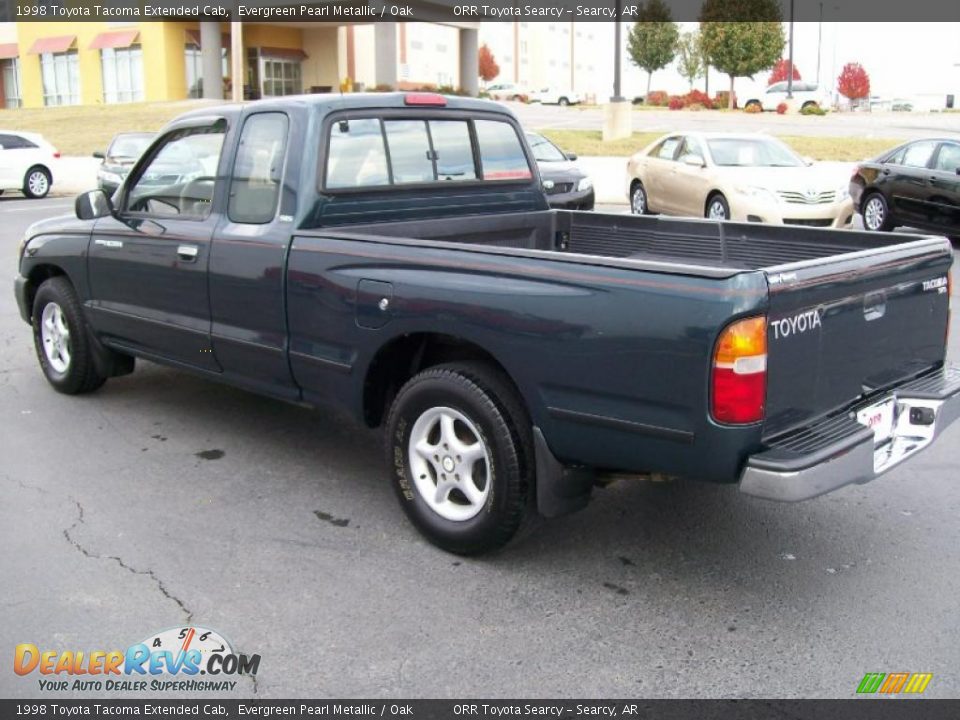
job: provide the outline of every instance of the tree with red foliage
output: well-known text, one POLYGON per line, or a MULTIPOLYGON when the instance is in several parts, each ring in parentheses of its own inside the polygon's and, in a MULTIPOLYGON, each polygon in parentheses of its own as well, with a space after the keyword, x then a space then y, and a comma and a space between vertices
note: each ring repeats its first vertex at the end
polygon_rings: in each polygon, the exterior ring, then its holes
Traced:
POLYGON ((498 76, 500 72, 500 68, 496 62, 493 54, 487 45, 485 44, 479 48, 479 76, 484 82, 488 82, 498 76))
POLYGON ((870 93, 870 82, 869 77, 863 66, 858 63, 847 63, 838 78, 838 89, 839 93, 851 100, 855 100, 868 97, 870 93))
POLYGON ((781 58, 775 65, 768 80, 768 86, 778 82, 786 81, 792 68, 793 80, 801 80, 801 76, 796 66, 792 64, 790 60, 781 58))

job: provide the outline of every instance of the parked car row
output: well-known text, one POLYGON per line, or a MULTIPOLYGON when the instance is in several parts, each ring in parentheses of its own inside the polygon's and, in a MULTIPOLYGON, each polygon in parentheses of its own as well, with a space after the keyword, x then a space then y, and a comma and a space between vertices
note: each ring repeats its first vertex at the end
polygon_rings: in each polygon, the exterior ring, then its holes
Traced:
POLYGON ((802 158, 778 139, 760 134, 674 133, 663 136, 630 158, 627 165, 627 192, 633 214, 661 214, 800 226, 842 228, 851 226, 855 213, 861 213, 865 229, 886 232, 902 225, 943 234, 960 241, 960 141, 953 139, 924 139, 900 145, 875 159, 857 164, 850 179, 838 176, 837 168, 802 158))

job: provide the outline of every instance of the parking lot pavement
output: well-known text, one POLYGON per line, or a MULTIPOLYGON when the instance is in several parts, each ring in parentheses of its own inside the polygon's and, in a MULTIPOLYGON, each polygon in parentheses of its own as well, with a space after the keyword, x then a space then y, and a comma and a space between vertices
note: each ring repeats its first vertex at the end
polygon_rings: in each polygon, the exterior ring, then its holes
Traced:
MULTIPOLYGON (((955 697, 960 693, 960 627, 956 615, 960 586, 960 427, 952 427, 932 449, 868 486, 852 487, 810 502, 783 506, 739 496, 737 489, 689 482, 622 482, 598 491, 587 511, 548 522, 494 557, 468 560, 445 554, 421 540, 400 512, 383 467, 378 432, 360 429, 344 417, 269 400, 148 363, 86 398, 57 395, 44 382, 8 286, 0 297, 0 538, 4 548, 0 648, 26 642, 57 649, 122 649, 158 630, 189 623, 217 629, 244 653, 262 655, 257 684, 240 683, 233 694, 269 696, 515 697, 519 696, 658 697, 850 697, 866 671, 933 672, 926 696, 955 697)), ((28 222, 65 208, 64 200, 25 201, 0 199, 0 262, 12 273, 18 239, 28 222)), ((37 677, 23 678, 0 672, 0 696, 38 696, 37 677)), ((950 355, 959 357, 960 330, 955 312, 950 355)))
MULTIPOLYGON (((637 132, 715 131, 722 132, 741 132, 748 130, 774 133, 780 135, 809 135, 827 137, 851 137, 915 139, 925 137, 960 137, 960 128, 955 115, 945 113, 865 112, 830 113, 822 117, 808 117, 797 114, 781 115, 772 112, 750 116, 740 112, 677 112, 664 110, 637 110, 632 115, 633 130, 637 132)), ((575 129, 598 130, 603 126, 604 108, 580 109, 576 107, 543 106, 538 103, 528 104, 506 102, 526 127, 533 129, 575 129)))

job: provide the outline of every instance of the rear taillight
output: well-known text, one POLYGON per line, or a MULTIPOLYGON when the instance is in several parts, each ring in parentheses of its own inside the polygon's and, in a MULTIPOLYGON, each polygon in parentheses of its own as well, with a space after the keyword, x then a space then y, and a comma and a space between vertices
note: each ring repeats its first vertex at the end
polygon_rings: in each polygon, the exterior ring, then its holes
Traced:
POLYGON ((711 415, 718 423, 733 424, 748 424, 763 420, 765 409, 767 353, 767 321, 765 315, 736 321, 725 328, 717 340, 713 361, 712 374, 711 415))
POLYGON ((947 290, 948 300, 947 319, 945 337, 945 349, 949 349, 949 339, 952 311, 952 269, 947 271, 947 290))

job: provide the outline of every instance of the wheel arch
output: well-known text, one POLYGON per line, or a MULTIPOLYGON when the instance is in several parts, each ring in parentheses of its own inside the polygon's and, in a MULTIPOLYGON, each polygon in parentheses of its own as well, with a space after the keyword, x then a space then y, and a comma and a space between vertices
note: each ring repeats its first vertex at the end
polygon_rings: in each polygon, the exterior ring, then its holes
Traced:
POLYGON ((25 288, 25 297, 28 310, 32 308, 37 291, 44 281, 54 277, 63 277, 75 287, 69 276, 62 267, 54 263, 44 262, 31 267, 29 271, 25 276, 27 280, 25 288))
POLYGON ((430 367, 451 362, 481 362, 501 373, 514 391, 529 415, 530 411, 516 380, 501 361, 491 352, 475 342, 460 336, 434 332, 416 332, 394 337, 379 348, 366 369, 362 389, 362 419, 370 427, 377 427, 382 424, 392 398, 404 383, 418 373, 430 367))
POLYGON ((710 203, 715 197, 722 196, 729 206, 729 199, 726 193, 720 188, 713 188, 707 192, 703 207, 704 213, 706 213, 710 203))

